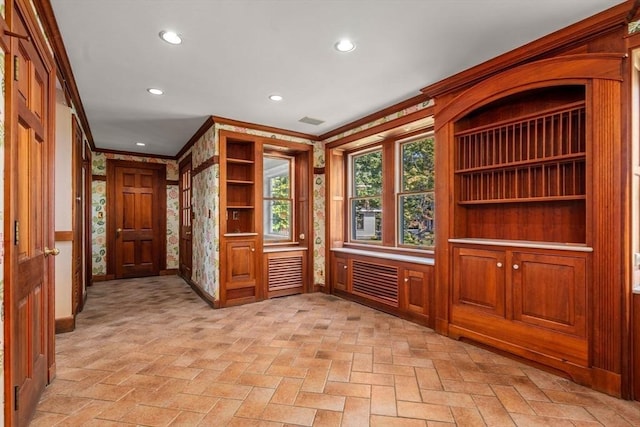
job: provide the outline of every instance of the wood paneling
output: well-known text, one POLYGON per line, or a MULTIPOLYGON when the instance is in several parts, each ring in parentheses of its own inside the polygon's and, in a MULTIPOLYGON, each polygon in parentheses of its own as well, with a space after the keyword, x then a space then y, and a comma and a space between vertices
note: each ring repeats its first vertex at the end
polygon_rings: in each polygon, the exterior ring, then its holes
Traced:
MULTIPOLYGON (((625 180, 621 156, 622 151, 620 87, 620 83, 615 81, 602 81, 596 80, 593 84, 593 118, 592 165, 591 174, 593 182, 592 204, 590 213, 593 225, 592 244, 594 249, 592 297, 594 302, 593 309, 593 366, 617 374, 621 374, 621 342, 622 320, 621 303, 623 297, 621 284, 625 282, 619 264, 623 259, 620 238, 624 233, 622 217, 622 200, 620 195, 626 193, 624 184, 625 180)), ((596 388, 619 395, 620 384, 596 384, 596 388)))

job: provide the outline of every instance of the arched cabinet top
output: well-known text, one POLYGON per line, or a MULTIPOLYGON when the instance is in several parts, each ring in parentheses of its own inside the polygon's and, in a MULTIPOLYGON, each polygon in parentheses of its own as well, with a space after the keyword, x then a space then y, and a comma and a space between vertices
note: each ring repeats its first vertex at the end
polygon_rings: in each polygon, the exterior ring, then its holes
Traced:
POLYGON ((436 105, 435 124, 436 130, 451 122, 456 121, 471 112, 485 105, 505 97, 528 90, 547 87, 566 85, 585 85, 590 81, 596 79, 622 81, 623 64, 624 54, 577 54, 557 57, 534 62, 495 75, 482 81, 461 93, 440 109, 436 105))

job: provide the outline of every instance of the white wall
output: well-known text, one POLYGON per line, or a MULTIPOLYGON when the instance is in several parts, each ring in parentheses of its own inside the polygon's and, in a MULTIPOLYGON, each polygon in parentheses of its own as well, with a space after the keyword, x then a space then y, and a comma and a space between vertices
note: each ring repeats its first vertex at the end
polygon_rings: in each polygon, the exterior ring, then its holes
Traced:
MULTIPOLYGON (((72 189, 72 117, 71 110, 66 104, 64 97, 58 88, 56 100, 55 183, 55 231, 73 231, 72 217, 73 196, 72 189)), ((56 241, 56 247, 61 251, 55 260, 55 319, 72 317, 72 241, 56 241)))

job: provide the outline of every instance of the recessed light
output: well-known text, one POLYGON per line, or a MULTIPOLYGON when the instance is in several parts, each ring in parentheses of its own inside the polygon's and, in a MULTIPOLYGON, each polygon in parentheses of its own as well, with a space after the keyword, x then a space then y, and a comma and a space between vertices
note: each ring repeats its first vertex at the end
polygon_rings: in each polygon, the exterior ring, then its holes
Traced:
POLYGON ((145 143, 140 142, 136 142, 136 145, 142 147, 146 145, 145 143))
POLYGON ((269 96, 269 99, 273 101, 282 101, 283 99, 283 97, 281 95, 273 94, 269 96))
POLYGON ((169 44, 178 45, 182 43, 182 39, 180 35, 175 32, 171 31, 162 31, 159 34, 160 38, 169 44))
POLYGON ((162 95, 164 93, 161 89, 155 88, 148 88, 147 91, 152 94, 155 95, 162 95))
POLYGON ((345 39, 341 40, 335 44, 335 49, 341 52, 348 52, 353 51, 356 47, 356 46, 351 40, 345 39))

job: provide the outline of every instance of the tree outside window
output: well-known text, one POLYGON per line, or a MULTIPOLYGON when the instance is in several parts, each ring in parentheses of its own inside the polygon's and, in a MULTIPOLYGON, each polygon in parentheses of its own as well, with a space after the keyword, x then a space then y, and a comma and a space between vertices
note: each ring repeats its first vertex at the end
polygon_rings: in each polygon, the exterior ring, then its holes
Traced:
POLYGON ((400 190, 398 194, 398 219, 399 225, 398 244, 425 247, 434 247, 435 237, 434 218, 435 206, 434 139, 432 135, 419 139, 399 144, 400 157, 399 161, 400 171, 400 190))
POLYGON ((293 159, 284 157, 273 157, 265 155, 263 163, 264 207, 264 237, 265 241, 291 241, 293 233, 293 214, 292 185, 291 173, 293 165, 293 159))
POLYGON ((377 149, 364 153, 351 156, 351 216, 352 240, 363 242, 382 242, 382 193, 383 189, 382 182, 382 149, 377 149))

